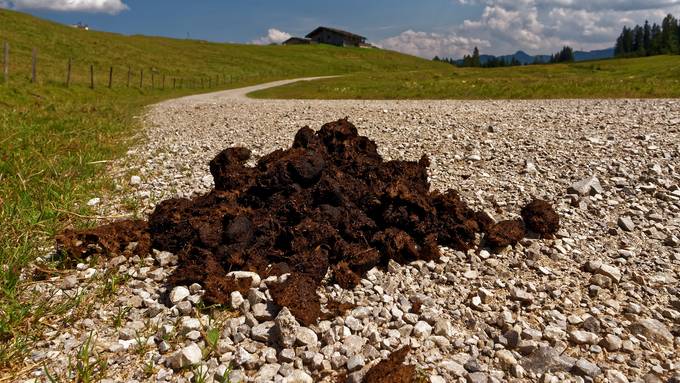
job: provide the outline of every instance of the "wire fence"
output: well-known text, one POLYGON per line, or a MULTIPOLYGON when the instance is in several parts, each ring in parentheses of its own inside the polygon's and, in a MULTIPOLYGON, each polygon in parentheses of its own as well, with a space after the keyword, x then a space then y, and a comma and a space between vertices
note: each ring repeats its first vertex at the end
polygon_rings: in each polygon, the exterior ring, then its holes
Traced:
POLYGON ((179 76, 173 73, 166 73, 154 67, 146 68, 135 68, 131 65, 124 67, 110 65, 106 66, 93 64, 78 63, 72 58, 67 59, 63 65, 63 79, 59 79, 60 75, 55 75, 59 70, 53 67, 55 63, 52 58, 49 79, 41 77, 42 65, 39 60, 39 53, 36 48, 32 48, 30 60, 27 64, 25 55, 21 64, 12 62, 12 56, 9 42, 4 41, 2 45, 2 79, 4 84, 9 84, 11 80, 26 78, 25 68, 19 73, 19 65, 30 65, 28 81, 34 84, 46 81, 53 83, 60 83, 67 87, 75 85, 82 85, 93 89, 102 87, 111 89, 117 87, 121 87, 145 89, 186 89, 213 88, 255 77, 260 77, 260 74, 221 74, 179 76), (75 76, 75 70, 79 70, 80 76, 75 76), (84 67, 87 72, 86 76, 82 76, 84 67))

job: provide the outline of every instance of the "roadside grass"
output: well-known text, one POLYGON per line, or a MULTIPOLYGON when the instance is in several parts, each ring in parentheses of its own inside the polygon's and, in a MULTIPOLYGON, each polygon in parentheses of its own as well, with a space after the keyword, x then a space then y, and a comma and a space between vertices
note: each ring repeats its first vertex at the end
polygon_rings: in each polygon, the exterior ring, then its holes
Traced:
MULTIPOLYGON (((0 51, 3 40, 10 43, 10 83, 4 83, 0 72, 0 376, 17 369, 35 341, 54 318, 63 318, 68 312, 79 312, 80 297, 73 297, 64 301, 29 289, 35 282, 59 275, 65 266, 59 262, 41 263, 39 268, 28 268, 36 258, 49 254, 54 235, 67 227, 86 227, 102 221, 86 203, 92 197, 106 195, 114 191, 113 181, 104 174, 109 162, 124 155, 128 148, 144 140, 140 118, 146 106, 162 100, 198 93, 239 87, 288 78, 344 74, 357 72, 431 68, 443 65, 401 54, 373 49, 352 49, 327 46, 261 46, 225 44, 142 36, 125 36, 109 33, 79 30, 16 12, 0 9, 0 51), (30 83, 31 52, 34 47, 38 53, 37 83, 30 83), (70 88, 65 85, 67 59, 74 60, 70 88), (95 69, 95 89, 89 89, 91 63, 95 69), (183 78, 183 88, 172 88, 172 78, 183 78), (114 74, 112 88, 108 89, 108 74, 111 66, 114 74), (128 65, 131 69, 131 86, 127 87, 128 65), (145 70, 143 86, 139 87, 141 70, 145 70), (160 89, 163 75, 167 76, 164 90, 160 89), (150 74, 153 70, 155 79, 152 87, 150 74), (203 79, 205 88, 200 87, 199 79, 203 79), (209 78, 213 87, 207 89, 209 78), (185 87, 192 81, 194 88, 185 87)), ((134 209, 134 201, 127 201, 127 206, 134 209)))
POLYGON ((249 95, 256 98, 310 99, 497 99, 616 98, 667 98, 680 97, 680 55, 630 59, 616 59, 566 64, 542 65, 500 68, 457 68, 451 66, 444 68, 373 73, 360 73, 347 76, 288 85, 255 92, 249 95))

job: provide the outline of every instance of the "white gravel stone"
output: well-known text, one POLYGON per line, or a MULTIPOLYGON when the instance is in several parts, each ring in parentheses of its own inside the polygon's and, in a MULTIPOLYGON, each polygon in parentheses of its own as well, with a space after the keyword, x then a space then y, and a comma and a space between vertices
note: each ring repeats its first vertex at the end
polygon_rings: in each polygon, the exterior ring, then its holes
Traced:
POLYGON ((239 291, 232 291, 230 297, 230 303, 232 308, 237 309, 244 303, 244 299, 242 295, 239 291))
POLYGON ((432 327, 428 323, 423 321, 418 321, 415 325, 413 329, 413 333, 416 338, 421 339, 426 338, 430 336, 432 332, 432 327))
POLYGON ((270 340, 271 331, 275 324, 272 320, 268 322, 265 322, 252 327, 251 332, 251 338, 258 341, 266 343, 270 340))
POLYGON ((591 332, 579 330, 574 330, 569 333, 569 337, 571 341, 577 344, 588 344, 592 345, 598 343, 600 339, 598 335, 591 332))
POLYGON ((365 364, 365 360, 363 356, 363 355, 358 354, 350 357, 347 362, 347 369, 351 372, 362 368, 365 364))
POLYGON ((189 317, 182 317, 179 327, 180 331, 180 333, 185 334, 186 334, 192 331, 197 331, 202 329, 202 327, 201 323, 198 319, 189 317))
POLYGON ((608 277, 613 280, 613 281, 618 283, 621 279, 621 272, 617 267, 606 264, 603 264, 597 271, 597 273, 601 274, 608 277))
POLYGON ((312 330, 306 327, 299 326, 295 329, 294 333, 296 341, 299 345, 305 346, 309 346, 316 345, 318 340, 316 333, 312 330))
POLYGON ((188 297, 190 296, 190 291, 184 286, 178 286, 173 288, 169 296, 170 300, 173 304, 177 304, 177 303, 182 301, 188 297))
POLYGON ((171 368, 175 369, 175 370, 200 363, 202 359, 202 352, 199 346, 195 343, 190 343, 190 344, 178 351, 171 355, 167 360, 167 362, 171 368))
POLYGON ((312 383, 313 381, 312 377, 304 371, 302 370, 294 370, 291 374, 287 376, 283 379, 283 383, 312 383))
POLYGON ((76 275, 67 275, 62 281, 60 287, 65 290, 69 290, 74 288, 77 287, 78 283, 78 279, 76 275))
POLYGON ((260 285, 261 281, 260 277, 257 273, 244 271, 232 271, 227 274, 227 277, 233 277, 236 279, 240 279, 251 278, 251 285, 252 287, 256 287, 260 285))
POLYGON ((275 333, 280 344, 285 347, 292 347, 295 343, 297 339, 296 336, 296 331, 300 326, 295 318, 285 306, 278 314, 275 319, 275 333))

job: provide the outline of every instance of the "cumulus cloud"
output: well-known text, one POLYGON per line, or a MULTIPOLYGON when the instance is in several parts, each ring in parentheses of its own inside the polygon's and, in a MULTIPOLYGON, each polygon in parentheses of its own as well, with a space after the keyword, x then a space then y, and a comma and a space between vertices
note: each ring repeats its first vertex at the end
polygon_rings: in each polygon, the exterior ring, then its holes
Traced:
POLYGON ((552 53, 558 50, 564 45, 570 45, 575 49, 591 50, 611 47, 624 25, 640 24, 647 20, 658 23, 668 13, 680 14, 680 0, 451 0, 463 5, 480 7, 481 11, 479 17, 466 20, 459 25, 451 27, 449 32, 437 34, 415 31, 406 31, 399 35, 385 39, 381 44, 400 51, 426 57, 432 57, 436 55, 448 57, 460 57, 471 52, 474 46, 478 46, 483 53, 494 54, 506 54, 525 49, 530 53, 552 53))
POLYGON ((420 32, 408 30, 396 36, 385 39, 377 43, 380 47, 427 58, 431 58, 436 55, 442 57, 461 56, 470 52, 476 46, 481 47, 490 47, 490 42, 484 40, 459 36, 454 33, 446 34, 420 32))
POLYGON ((0 6, 13 9, 30 9, 69 12, 83 12, 100 13, 117 14, 130 8, 120 0, 4 0, 0 2, 0 6))
POLYGON ((262 45, 275 44, 279 44, 287 40, 292 37, 289 33, 284 32, 274 28, 270 28, 267 35, 259 38, 252 41, 253 44, 262 45))

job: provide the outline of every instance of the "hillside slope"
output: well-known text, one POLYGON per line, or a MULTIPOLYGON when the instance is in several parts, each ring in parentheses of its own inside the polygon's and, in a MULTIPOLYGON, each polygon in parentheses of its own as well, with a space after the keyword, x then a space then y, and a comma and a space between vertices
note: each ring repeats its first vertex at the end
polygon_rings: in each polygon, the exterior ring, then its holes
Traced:
POLYGON ((108 82, 109 67, 114 66, 114 82, 118 84, 126 83, 128 66, 132 67, 133 75, 137 77, 140 69, 149 70, 154 67, 158 74, 188 78, 249 75, 258 76, 297 77, 315 75, 341 74, 362 71, 366 72, 423 69, 437 67, 437 63, 415 57, 378 49, 340 48, 325 45, 303 46, 263 46, 215 43, 193 40, 182 40, 158 37, 128 36, 103 32, 81 30, 7 10, 0 10, 0 42, 9 41, 11 49, 11 78, 15 81, 25 81, 30 74, 31 51, 35 47, 38 52, 38 79, 43 83, 64 83, 68 59, 73 59, 74 71, 74 81, 89 84, 89 65, 95 65, 96 79, 103 84, 108 82))

